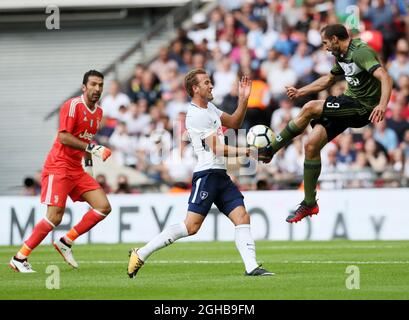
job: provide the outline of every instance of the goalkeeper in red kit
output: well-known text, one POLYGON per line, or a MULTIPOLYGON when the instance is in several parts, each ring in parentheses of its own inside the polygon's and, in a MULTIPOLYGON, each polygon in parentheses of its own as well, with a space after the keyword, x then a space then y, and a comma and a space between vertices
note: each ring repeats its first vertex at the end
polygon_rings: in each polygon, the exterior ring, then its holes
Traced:
POLYGON ((31 234, 16 255, 11 258, 10 265, 15 271, 26 273, 35 272, 32 268, 27 259, 30 254, 56 226, 60 225, 65 209, 67 195, 74 201, 86 201, 91 207, 77 224, 64 236, 52 244, 70 266, 77 268, 78 264, 73 257, 71 247, 76 238, 87 232, 110 213, 111 209, 107 196, 96 180, 92 176, 92 155, 100 158, 104 161, 111 155, 111 151, 106 147, 92 143, 93 138, 97 131, 102 119, 103 113, 101 107, 97 105, 103 90, 103 75, 95 70, 90 70, 84 74, 82 87, 83 95, 69 99, 62 105, 60 112, 60 121, 58 134, 45 162, 42 172, 42 179, 41 202, 47 205, 46 217, 36 224, 31 234), (84 157, 85 172, 81 164, 84 157))

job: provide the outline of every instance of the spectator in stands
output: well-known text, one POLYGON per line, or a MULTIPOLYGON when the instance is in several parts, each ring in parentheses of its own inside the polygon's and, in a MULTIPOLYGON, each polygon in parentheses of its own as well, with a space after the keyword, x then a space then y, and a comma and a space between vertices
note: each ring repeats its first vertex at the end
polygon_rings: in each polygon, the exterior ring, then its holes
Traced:
POLYGON ((231 86, 230 92, 224 97, 222 102, 219 107, 221 110, 229 114, 231 114, 236 110, 238 103, 238 88, 237 83, 233 83, 231 86))
MULTIPOLYGON (((396 176, 400 178, 403 174, 404 170, 404 153, 402 149, 398 148, 394 150, 393 150, 391 158, 391 170, 394 177, 396 177, 396 176)), ((394 185, 397 186, 399 185, 394 185)))
POLYGON ((285 94, 285 86, 292 86, 296 85, 297 80, 297 76, 295 72, 289 65, 289 57, 281 54, 279 58, 279 65, 275 68, 270 70, 267 76, 267 81, 269 85, 271 94, 275 100, 281 96, 285 94))
POLYGON ((176 61, 179 69, 183 64, 183 57, 184 45, 181 39, 176 38, 176 39, 172 41, 171 46, 171 48, 169 52, 169 59, 172 60, 176 61))
MULTIPOLYGON (((316 20, 312 20, 310 24, 310 29, 308 30, 307 37, 307 43, 315 49, 313 50, 320 49, 322 42, 320 33, 321 27, 320 22, 316 20)), ((331 56, 327 55, 326 59, 331 58, 329 57, 331 56)), ((320 51, 326 50, 323 48, 322 47, 323 50, 320 51)))
POLYGON ((153 72, 149 70, 144 70, 140 87, 135 91, 131 97, 133 102, 137 102, 139 99, 143 99, 147 100, 148 104, 148 108, 153 105, 160 98, 161 94, 160 90, 160 86, 157 82, 157 80, 153 72))
POLYGON ((129 136, 125 122, 119 122, 116 127, 113 133, 109 139, 109 144, 113 152, 113 157, 119 165, 123 166, 136 167, 136 156, 135 151, 137 147, 137 140, 133 137, 129 136))
POLYGON ((275 42, 274 49, 281 53, 281 54, 286 56, 289 57, 293 54, 297 45, 297 42, 296 42, 292 39, 290 30, 284 30, 284 31, 280 33, 278 40, 275 42))
POLYGON ((139 63, 135 66, 133 75, 129 82, 128 92, 127 92, 129 97, 133 97, 134 93, 139 91, 142 81, 143 74, 146 69, 144 65, 140 63, 139 63))
POLYGON ((356 188, 373 187, 374 183, 373 182, 375 177, 369 166, 369 165, 365 151, 358 151, 356 154, 356 159, 354 163, 353 162, 347 170, 352 174, 353 178, 348 182, 347 187, 352 188, 356 188))
POLYGON ((269 5, 269 12, 267 16, 267 21, 268 29, 270 30, 274 30, 280 33, 284 31, 288 27, 288 23, 284 14, 285 12, 281 10, 281 5, 282 4, 277 1, 271 1, 269 5))
POLYGON ((193 54, 192 50, 188 49, 184 49, 182 53, 182 63, 179 65, 178 70, 180 74, 184 74, 188 72, 192 67, 193 63, 193 54))
POLYGON ((23 196, 35 196, 39 194, 36 189, 35 182, 33 177, 27 177, 24 180, 23 196))
POLYGON ((165 112, 166 114, 170 119, 172 121, 176 120, 181 112, 187 112, 187 109, 189 104, 186 100, 186 96, 185 91, 180 87, 174 92, 173 99, 167 102, 166 105, 165 112))
POLYGON ((159 51, 159 56, 150 64, 149 69, 149 70, 153 72, 159 80, 161 82, 167 80, 168 74, 172 70, 177 70, 178 66, 177 62, 176 61, 169 58, 169 49, 166 47, 162 47, 159 51))
POLYGON ((326 161, 322 163, 322 166, 320 178, 320 185, 319 183, 320 188, 324 190, 339 189, 343 187, 344 183, 340 178, 341 174, 338 167, 337 158, 337 148, 331 148, 326 152, 327 158, 326 156, 326 161))
POLYGON ((216 29, 212 26, 208 26, 207 22, 207 18, 205 14, 201 12, 198 12, 193 15, 192 19, 193 25, 194 23, 193 29, 188 31, 187 34, 188 38, 192 40, 195 45, 199 45, 205 40, 208 42, 214 42, 216 39, 216 29))
POLYGON ((304 157, 302 137, 301 135, 294 140, 292 144, 288 146, 285 150, 284 159, 285 171, 291 174, 295 177, 303 175, 304 161, 304 157))
POLYGON ((329 54, 328 56, 327 52, 323 46, 313 53, 313 55, 314 65, 313 70, 318 76, 322 76, 329 73, 331 71, 333 64, 333 59, 329 54))
POLYGON ((238 22, 237 22, 234 14, 230 12, 229 12, 225 14, 223 22, 223 26, 219 31, 218 35, 219 37, 223 35, 224 37, 228 39, 232 39, 232 41, 240 35, 245 33, 242 29, 238 27, 238 22))
POLYGON ((265 177, 260 177, 256 182, 256 190, 271 190, 271 187, 267 176, 263 176, 265 177))
POLYGON ((101 106, 104 112, 104 116, 101 122, 99 130, 97 134, 96 139, 99 143, 106 144, 114 131, 118 120, 122 119, 123 111, 120 111, 121 106, 127 107, 130 103, 129 97, 124 93, 120 91, 120 85, 117 80, 113 80, 110 87, 109 94, 103 98, 101 102, 101 106))
POLYGON ((404 113, 404 107, 406 107, 402 104, 403 100, 397 98, 391 109, 391 116, 386 119, 386 124, 388 128, 393 129, 397 135, 399 143, 403 140, 403 136, 405 131, 409 128, 409 123, 406 118, 405 120, 403 117, 404 113))
POLYGON ((338 144, 339 146, 338 151, 336 155, 337 159, 337 164, 338 168, 343 169, 341 170, 347 171, 350 166, 355 162, 356 158, 356 152, 354 148, 352 136, 352 135, 353 134, 344 132, 338 138, 338 144))
POLYGON ((108 183, 104 174, 98 174, 95 179, 99 184, 106 194, 108 194, 112 192, 112 190, 108 183))
POLYGON ((179 74, 177 68, 172 67, 168 70, 166 74, 162 80, 160 86, 161 95, 161 99, 165 102, 171 101, 174 97, 175 92, 181 88, 183 81, 183 77, 179 74))
POLYGON ((280 55, 280 53, 274 49, 270 49, 268 53, 267 59, 263 61, 260 65, 260 76, 263 80, 267 80, 270 72, 273 72, 274 69, 278 69, 280 67, 280 63, 278 59, 280 55))
POLYGON ((385 120, 375 124, 374 137, 375 140, 382 144, 385 149, 387 150, 388 154, 391 154, 393 150, 397 148, 398 144, 398 137, 394 130, 391 129, 386 126, 386 122, 385 120))
POLYGON ((250 31, 247 36, 247 45, 249 49, 253 50, 257 59, 261 61, 266 59, 268 54, 269 49, 273 47, 278 39, 279 35, 274 29, 267 29, 267 22, 264 20, 257 20, 253 22, 250 22, 250 31))
POLYGON ((118 176, 117 181, 117 189, 115 190, 115 194, 128 194, 132 193, 131 186, 129 185, 128 178, 126 175, 122 174, 118 176))
POLYGON ((184 49, 193 50, 195 46, 193 41, 188 37, 187 32, 188 31, 183 28, 178 28, 177 33, 176 39, 182 41, 184 49))
POLYGON ((244 33, 240 33, 234 40, 234 46, 231 51, 230 56, 231 61, 235 64, 238 65, 240 64, 240 60, 242 55, 245 54, 250 54, 251 58, 255 58, 254 50, 250 49, 247 45, 247 35, 244 33))
POLYGON ((252 1, 245 1, 240 9, 241 10, 235 10, 233 13, 237 23, 238 28, 244 32, 247 33, 251 30, 251 23, 257 20, 257 19, 253 14, 253 6, 252 1))
POLYGON ((173 185, 176 183, 184 183, 185 185, 189 185, 191 181, 191 177, 194 167, 196 164, 196 159, 194 155, 193 149, 189 142, 185 141, 179 141, 179 145, 172 150, 164 160, 161 166, 161 179, 169 185, 173 185))
POLYGON ((396 56, 389 62, 388 71, 396 84, 398 80, 401 75, 405 75, 409 76, 409 44, 407 39, 402 38, 397 41, 396 48, 396 56))
POLYGON ((206 58, 204 54, 199 52, 193 54, 192 61, 192 68, 202 68, 207 69, 206 66, 206 58))
POLYGON ((148 107, 148 103, 146 99, 140 99, 135 103, 131 103, 128 111, 125 117, 124 121, 126 124, 129 135, 134 136, 138 136, 142 134, 147 132, 148 127, 152 119, 149 114, 147 114, 148 107))
POLYGON ((268 6, 270 1, 262 0, 255 0, 253 1, 252 14, 256 20, 266 19, 269 13, 269 9, 268 6))
MULTIPOLYGON (((130 100, 128 96, 124 93, 120 91, 120 84, 117 80, 113 80, 110 85, 109 94, 102 99, 101 104, 106 118, 117 119, 119 118, 119 109, 122 105, 126 107, 130 104, 130 100)), ((105 126, 109 126, 107 122, 105 126)))
POLYGON ((304 86, 310 83, 315 80, 315 78, 312 72, 314 64, 313 58, 309 54, 309 48, 307 42, 302 42, 298 44, 295 54, 290 58, 289 64, 291 68, 295 71, 298 79, 298 86, 304 86))
POLYGON ((388 163, 387 156, 386 154, 376 142, 373 138, 366 140, 364 146, 364 150, 369 164, 372 170, 379 175, 386 170, 387 164, 388 163))
POLYGON ((284 127, 290 120, 294 119, 299 112, 300 108, 295 106, 293 101, 286 96, 281 96, 279 100, 279 108, 273 111, 272 115, 271 120, 270 126, 274 132, 280 132, 280 127, 281 129, 284 123, 284 127))
MULTIPOLYGON (((210 43, 209 43, 207 47, 210 51, 217 47, 220 51, 222 55, 229 55, 232 49, 232 46, 234 42, 234 38, 231 38, 231 35, 225 33, 221 33, 217 38, 217 41, 210 43)), ((208 62, 210 62, 209 59, 208 62)))
POLYGON ((229 57, 223 57, 219 65, 216 66, 216 71, 213 75, 213 85, 214 87, 212 92, 213 94, 215 104, 220 104, 225 96, 230 92, 231 85, 236 82, 237 76, 237 71, 233 70, 231 61, 229 57))
POLYGON ((404 133, 403 137, 403 141, 400 143, 399 148, 400 148, 404 151, 404 155, 405 159, 409 159, 409 129, 407 129, 404 133))
POLYGON ((372 1, 368 9, 363 12, 363 18, 367 20, 371 23, 371 29, 381 31, 383 36, 383 55, 384 61, 387 61, 392 50, 394 43, 396 34, 393 26, 394 20, 394 11, 396 12, 395 5, 390 3, 386 5, 385 0, 379 0, 376 2, 372 1))

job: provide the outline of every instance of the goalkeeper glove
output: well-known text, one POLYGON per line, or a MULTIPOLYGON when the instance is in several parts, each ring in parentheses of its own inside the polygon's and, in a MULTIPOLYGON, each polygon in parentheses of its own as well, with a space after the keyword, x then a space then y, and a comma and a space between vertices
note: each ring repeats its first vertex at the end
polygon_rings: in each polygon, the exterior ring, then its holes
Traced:
POLYGON ((91 159, 85 159, 84 162, 84 171, 88 173, 89 175, 93 177, 93 163, 91 159))
POLYGON ((104 161, 109 158, 111 154, 111 150, 108 148, 101 145, 97 145, 93 144, 89 143, 91 144, 88 144, 85 150, 87 152, 91 154, 96 156, 96 157, 100 158, 104 161))

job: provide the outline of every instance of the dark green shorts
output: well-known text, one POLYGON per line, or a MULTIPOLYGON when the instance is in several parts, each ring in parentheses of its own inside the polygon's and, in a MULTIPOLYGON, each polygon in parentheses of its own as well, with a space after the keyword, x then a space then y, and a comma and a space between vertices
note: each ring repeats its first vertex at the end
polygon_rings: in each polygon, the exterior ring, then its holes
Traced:
POLYGON ((341 96, 330 96, 325 100, 324 105, 323 112, 320 118, 311 121, 311 126, 313 127, 317 124, 321 124, 326 130, 328 141, 330 141, 348 128, 360 128, 365 126, 370 123, 369 118, 371 112, 364 105, 360 104, 357 100, 342 94, 341 96))

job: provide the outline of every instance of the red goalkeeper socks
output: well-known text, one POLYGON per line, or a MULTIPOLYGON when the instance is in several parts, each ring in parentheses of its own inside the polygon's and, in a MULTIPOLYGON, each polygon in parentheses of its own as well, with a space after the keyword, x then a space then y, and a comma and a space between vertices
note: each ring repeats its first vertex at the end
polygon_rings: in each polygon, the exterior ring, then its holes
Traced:
POLYGON ((81 221, 70 230, 65 236, 65 238, 71 241, 73 241, 81 235, 85 233, 95 226, 98 222, 102 221, 102 220, 107 216, 102 213, 94 209, 90 209, 83 217, 81 221))
POLYGON ((54 224, 46 218, 45 218, 40 221, 40 222, 36 224, 32 232, 31 236, 27 239, 22 247, 19 251, 19 254, 26 257, 30 254, 32 250, 38 246, 44 239, 48 234, 48 233, 54 229, 54 224))

